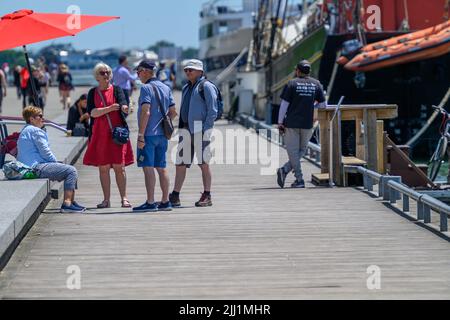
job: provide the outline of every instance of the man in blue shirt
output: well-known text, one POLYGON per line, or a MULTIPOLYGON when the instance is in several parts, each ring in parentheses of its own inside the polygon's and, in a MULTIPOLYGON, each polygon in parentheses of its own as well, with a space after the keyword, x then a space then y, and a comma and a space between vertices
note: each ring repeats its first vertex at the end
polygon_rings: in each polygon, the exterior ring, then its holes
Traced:
POLYGON ((170 211, 172 207, 169 198, 169 180, 168 173, 166 169, 166 156, 168 145, 168 141, 164 134, 163 125, 163 112, 173 119, 176 115, 175 103, 170 88, 157 79, 155 75, 156 69, 156 63, 151 60, 144 60, 136 68, 138 76, 143 84, 140 93, 138 111, 138 132, 137 151, 138 167, 143 168, 147 193, 147 201, 142 205, 133 209, 134 212, 143 212, 170 211), (159 175, 162 193, 162 199, 160 203, 156 204, 154 198, 154 192, 156 181, 155 168, 159 175))
POLYGON ((113 70, 113 84, 119 87, 123 90, 128 105, 130 105, 130 98, 132 86, 131 85, 131 81, 137 80, 137 75, 132 75, 129 70, 128 65, 127 57, 123 55, 119 57, 119 66, 113 70))
POLYGON ((173 206, 181 206, 180 199, 180 192, 186 176, 186 170, 192 164, 194 153, 196 153, 198 163, 202 172, 203 185, 204 190, 199 201, 194 204, 198 207, 203 207, 212 206, 211 193, 212 177, 209 162, 211 155, 209 148, 211 132, 218 113, 218 104, 217 102, 218 92, 214 84, 206 80, 204 74, 203 63, 199 60, 193 59, 188 62, 184 68, 186 76, 189 81, 183 89, 179 125, 181 134, 179 144, 181 149, 177 154, 178 158, 177 160, 175 184, 174 189, 170 196, 170 200, 173 206), (190 156, 185 154, 190 150, 190 156))

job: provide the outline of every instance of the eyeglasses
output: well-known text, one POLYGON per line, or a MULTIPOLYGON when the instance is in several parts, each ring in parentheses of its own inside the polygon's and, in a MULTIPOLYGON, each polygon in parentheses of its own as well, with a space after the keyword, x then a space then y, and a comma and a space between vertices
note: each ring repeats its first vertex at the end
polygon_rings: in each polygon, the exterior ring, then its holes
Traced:
POLYGON ((139 69, 137 70, 136 71, 136 72, 138 75, 145 70, 143 69, 139 69))
POLYGON ((99 75, 103 76, 108 75, 110 75, 110 71, 101 71, 100 70, 99 75))

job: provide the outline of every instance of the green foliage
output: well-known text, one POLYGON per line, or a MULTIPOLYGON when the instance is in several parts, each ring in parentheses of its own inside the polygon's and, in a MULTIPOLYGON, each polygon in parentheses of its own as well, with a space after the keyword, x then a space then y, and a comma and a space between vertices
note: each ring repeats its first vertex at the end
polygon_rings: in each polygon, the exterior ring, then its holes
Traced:
POLYGON ((23 66, 25 65, 25 57, 23 52, 19 50, 7 50, 5 51, 1 51, 0 54, 0 64, 2 64, 6 62, 12 67, 19 64, 23 66))
POLYGON ((148 50, 153 51, 157 53, 159 49, 159 48, 164 47, 175 47, 175 44, 164 40, 161 40, 155 43, 155 44, 148 47, 148 50))
POLYGON ((185 49, 184 48, 182 55, 182 59, 191 59, 198 58, 198 49, 190 47, 185 49))

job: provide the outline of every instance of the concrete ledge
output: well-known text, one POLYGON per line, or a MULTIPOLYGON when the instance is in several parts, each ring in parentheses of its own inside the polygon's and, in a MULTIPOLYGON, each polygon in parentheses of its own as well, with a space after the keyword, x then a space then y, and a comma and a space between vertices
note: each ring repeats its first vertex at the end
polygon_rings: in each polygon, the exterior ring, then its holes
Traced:
MULTIPOLYGON (((51 196, 55 199, 59 198, 63 193, 63 183, 51 182, 45 179, 14 181, 9 181, 4 179, 3 173, 0 169, 0 271, 7 262, 21 240, 26 234, 47 204, 51 196)), ((87 143, 87 138, 81 137, 68 137, 62 132, 52 128, 47 129, 49 138, 50 146, 58 160, 66 164, 73 164, 83 150, 87 143)), ((66 115, 63 115, 54 120, 55 122, 64 123, 66 115)))

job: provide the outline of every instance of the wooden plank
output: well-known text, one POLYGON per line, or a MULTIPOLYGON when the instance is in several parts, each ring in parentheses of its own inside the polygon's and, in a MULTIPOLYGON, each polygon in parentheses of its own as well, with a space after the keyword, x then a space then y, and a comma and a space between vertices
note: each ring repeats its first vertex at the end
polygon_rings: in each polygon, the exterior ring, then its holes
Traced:
POLYGON ((326 116, 326 117, 321 119, 320 122, 320 132, 321 154, 321 172, 324 173, 328 173, 329 171, 329 155, 330 141, 329 139, 330 135, 329 114, 325 113, 322 114, 326 116))
POLYGON ((367 165, 367 162, 358 158, 354 157, 342 157, 342 163, 344 166, 347 165, 363 166, 367 165))
POLYGON ((364 129, 365 159, 367 162, 368 169, 376 171, 378 167, 377 160, 377 125, 376 110, 364 110, 364 119, 363 117, 364 125, 364 129))
POLYGON ((365 156, 364 143, 364 135, 362 131, 362 118, 359 118, 355 120, 355 141, 356 153, 356 157, 363 160, 366 160, 365 156))
POLYGON ((340 113, 338 113, 335 118, 332 124, 333 145, 329 147, 333 148, 332 149, 333 159, 333 179, 334 183, 338 186, 343 186, 343 177, 342 156, 341 123, 340 113))
POLYGON ((377 165, 378 163, 377 171, 378 173, 383 174, 387 171, 386 170, 384 158, 385 151, 384 144, 384 123, 382 120, 378 120, 377 123, 377 165))

